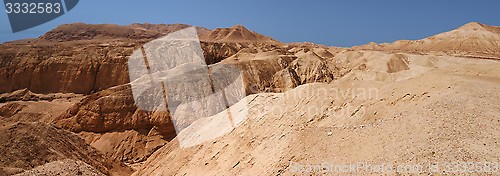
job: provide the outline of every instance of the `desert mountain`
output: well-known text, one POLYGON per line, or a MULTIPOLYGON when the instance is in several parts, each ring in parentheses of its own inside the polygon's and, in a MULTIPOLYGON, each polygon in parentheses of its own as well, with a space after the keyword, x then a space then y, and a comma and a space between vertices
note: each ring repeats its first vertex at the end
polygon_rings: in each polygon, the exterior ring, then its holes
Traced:
POLYGON ((424 54, 429 53, 437 53, 435 54, 444 53, 459 56, 474 57, 494 59, 500 59, 500 27, 496 26, 491 26, 475 22, 471 22, 454 30, 435 35, 421 40, 403 40, 397 41, 391 44, 383 45, 379 45, 372 43, 359 47, 359 48, 364 49, 379 50, 395 52, 403 52, 420 53, 424 54))
MULTIPOLYGON (((0 45, 0 94, 0 139, 3 143, 0 147, 0 175, 19 173, 26 175, 49 174, 73 175, 83 173, 92 175, 129 173, 123 163, 135 169, 135 175, 293 175, 294 163, 319 163, 326 161, 345 164, 360 161, 379 163, 419 163, 423 161, 447 162, 452 161, 496 161, 500 152, 498 142, 500 77, 498 58, 498 28, 473 22, 455 30, 417 41, 401 41, 386 45, 373 43, 361 47, 339 48, 307 43, 284 44, 239 25, 228 28, 219 28, 212 31, 201 28, 197 28, 208 69, 226 64, 241 69, 244 97, 228 110, 247 104, 248 113, 238 126, 224 135, 191 147, 182 148, 174 124, 185 122, 172 120, 169 112, 141 110, 134 100, 127 65, 130 55, 155 38, 190 26, 178 25, 131 24, 127 26, 77 24, 61 25, 34 41, 9 42, 0 45)), ((183 138, 194 142, 200 138, 193 132, 200 129, 203 135, 221 130, 218 118, 225 118, 231 113, 223 112, 186 123, 183 138)), ((197 88, 206 83, 192 81, 190 87, 197 88)), ((176 109, 176 113, 186 113, 188 109, 176 109)))
POLYGON ((218 28, 212 31, 201 39, 205 41, 218 42, 241 43, 256 43, 254 42, 261 43, 279 43, 278 41, 271 38, 247 29, 247 28, 242 25, 236 25, 229 28, 218 28))

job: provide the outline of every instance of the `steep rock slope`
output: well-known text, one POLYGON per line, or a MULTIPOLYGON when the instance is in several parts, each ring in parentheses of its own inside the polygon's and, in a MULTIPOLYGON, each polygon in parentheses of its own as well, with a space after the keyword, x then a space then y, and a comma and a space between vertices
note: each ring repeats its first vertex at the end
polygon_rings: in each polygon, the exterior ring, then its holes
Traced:
POLYGON ((7 44, 0 45, 0 82, 5 83, 0 85, 0 92, 4 93, 26 88, 36 93, 70 93, 87 94, 101 90, 128 82, 127 68, 126 63, 128 57, 134 49, 135 44, 124 42, 114 42, 109 44, 91 43, 63 43, 23 45, 7 44))

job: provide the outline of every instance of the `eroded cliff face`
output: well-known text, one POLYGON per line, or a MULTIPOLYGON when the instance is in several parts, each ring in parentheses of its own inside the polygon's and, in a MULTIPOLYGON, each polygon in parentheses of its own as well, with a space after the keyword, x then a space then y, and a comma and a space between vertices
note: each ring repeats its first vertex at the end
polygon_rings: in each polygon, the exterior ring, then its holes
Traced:
POLYGON ((67 93, 88 94, 114 86, 120 85, 128 82, 127 68, 126 63, 128 55, 133 51, 135 44, 120 42, 115 42, 111 44, 87 43, 82 42, 69 44, 63 43, 27 44, 5 44, 0 46, 0 79, 2 83, 0 86, 0 92, 4 93, 26 88, 36 93, 67 93))
MULTIPOLYGON (((147 42, 181 29, 189 27, 189 25, 176 24, 172 25, 134 24, 128 26, 108 25, 91 25, 80 23, 59 26, 36 39, 9 42, 0 45, 0 89, 0 94, 26 88, 35 93, 67 93, 90 94, 112 87, 125 84, 129 82, 127 63, 128 58, 133 51, 147 42)), ((220 48, 214 46, 212 50, 208 49, 214 56, 208 58, 217 58, 217 63, 221 58, 232 53, 221 53, 220 48)), ((210 30, 197 27, 198 35, 204 35, 210 30)))
POLYGON ((126 84, 127 85, 117 86, 88 96, 83 99, 64 112, 53 121, 56 126, 80 134, 87 142, 101 151, 108 157, 114 160, 131 163, 143 161, 157 149, 175 136, 175 130, 168 112, 150 112, 139 109, 134 102, 130 85, 126 84))

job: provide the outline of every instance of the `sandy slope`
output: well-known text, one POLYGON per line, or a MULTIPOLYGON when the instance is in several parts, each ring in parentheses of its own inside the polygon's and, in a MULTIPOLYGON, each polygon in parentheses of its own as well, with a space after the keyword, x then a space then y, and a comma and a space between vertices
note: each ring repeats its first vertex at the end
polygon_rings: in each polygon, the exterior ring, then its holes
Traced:
MULTIPOLYGON (((262 94, 252 95, 246 99, 250 107, 248 119, 239 127, 224 136, 190 148, 181 148, 175 140, 162 148, 151 157, 135 175, 273 175, 279 174, 290 175, 296 166, 293 162, 307 164, 319 164, 326 162, 345 164, 362 161, 383 164, 424 164, 430 162, 477 161, 498 162, 500 157, 499 132, 500 73, 497 69, 500 63, 494 61, 447 57, 423 56, 402 54, 398 57, 408 58, 408 69, 388 70, 393 55, 376 52, 345 53, 366 56, 358 58, 359 65, 365 64, 364 69, 353 72, 338 81, 328 84, 320 83, 304 85, 283 94, 262 94)), ((219 121, 205 122, 208 126, 219 121)), ((356 58, 351 58, 351 62, 356 62, 356 58)))

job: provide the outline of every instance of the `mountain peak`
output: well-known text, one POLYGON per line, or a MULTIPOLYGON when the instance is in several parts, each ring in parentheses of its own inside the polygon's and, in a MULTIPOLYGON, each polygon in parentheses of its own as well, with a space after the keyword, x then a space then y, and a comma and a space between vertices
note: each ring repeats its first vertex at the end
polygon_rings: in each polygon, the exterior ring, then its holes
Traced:
POLYGON ((279 42, 271 38, 255 32, 248 29, 244 26, 240 24, 238 24, 228 28, 218 28, 214 30, 207 35, 203 38, 205 41, 220 42, 249 42, 275 43, 279 42))
POLYGON ((477 22, 472 22, 468 23, 459 28, 459 29, 463 29, 478 30, 482 30, 486 29, 483 27, 486 26, 482 24, 477 22))
POLYGON ((229 28, 245 28, 246 30, 246 27, 241 24, 237 24, 231 27, 229 28))
POLYGON ((235 25, 229 28, 231 30, 238 30, 242 32, 248 33, 252 33, 252 31, 251 31, 244 26, 240 24, 236 24, 238 25, 235 25))

